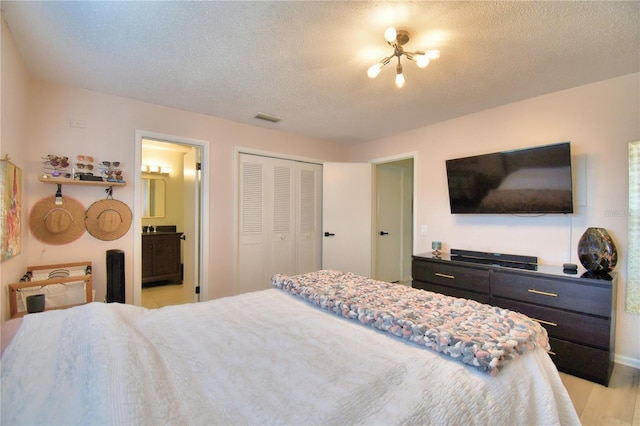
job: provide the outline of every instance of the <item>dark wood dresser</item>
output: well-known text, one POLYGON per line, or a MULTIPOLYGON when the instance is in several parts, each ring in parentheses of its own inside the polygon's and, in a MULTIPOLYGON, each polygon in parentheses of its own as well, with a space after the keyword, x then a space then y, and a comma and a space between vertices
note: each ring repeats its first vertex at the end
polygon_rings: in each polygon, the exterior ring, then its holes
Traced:
POLYGON ((178 232, 150 232, 142 234, 142 283, 160 282, 182 283, 181 258, 181 246, 180 244, 182 233, 178 232))
POLYGON ((518 265, 508 262, 510 266, 481 259, 471 259, 444 254, 437 256, 428 253, 413 256, 412 267, 413 287, 426 290, 475 300, 523 313, 535 320, 545 327, 549 335, 551 348, 550 355, 559 370, 607 386, 613 370, 615 347, 615 313, 617 274, 613 272, 602 276, 593 276, 581 268, 576 274, 564 273, 562 266, 544 265, 518 265))

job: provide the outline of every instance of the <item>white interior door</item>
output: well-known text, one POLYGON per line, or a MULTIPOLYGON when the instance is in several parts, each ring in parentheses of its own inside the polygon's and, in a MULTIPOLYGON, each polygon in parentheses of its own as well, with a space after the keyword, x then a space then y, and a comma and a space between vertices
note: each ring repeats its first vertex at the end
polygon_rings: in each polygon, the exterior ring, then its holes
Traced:
POLYGON ((263 289, 264 279, 267 275, 267 234, 266 230, 267 216, 267 200, 264 171, 266 166, 260 161, 260 157, 240 154, 239 215, 239 231, 238 242, 239 246, 238 261, 238 272, 236 286, 236 294, 263 289))
POLYGON ((377 215, 377 250, 376 279, 389 282, 401 281, 402 275, 403 207, 403 170, 398 167, 378 165, 376 171, 377 215))
POLYGON ((322 259, 322 165, 316 164, 297 162, 296 166, 297 224, 296 273, 300 274, 315 271, 321 269, 322 259))
POLYGON ((322 265, 323 269, 334 269, 369 277, 372 277, 372 215, 373 211, 372 196, 372 165, 368 163, 323 163, 323 256, 322 265))
POLYGON ((271 288, 270 278, 277 273, 289 275, 296 275, 296 241, 295 234, 296 226, 295 189, 295 162, 287 160, 268 158, 268 166, 266 170, 267 184, 267 204, 268 208, 267 215, 267 230, 269 243, 267 271, 267 276, 263 284, 263 288, 271 288))
POLYGON ((199 302, 199 290, 200 282, 199 278, 200 262, 200 213, 201 209, 200 202, 201 195, 200 180, 201 171, 199 170, 200 158, 200 147, 191 147, 184 155, 184 223, 183 228, 184 232, 183 253, 184 277, 183 284, 185 288, 185 292, 192 294, 195 302, 199 302))
POLYGON ((295 161, 242 153, 238 156, 240 161, 239 192, 239 234, 238 267, 236 289, 236 294, 271 288, 271 277, 277 273, 291 275, 297 274, 297 229, 298 215, 296 207, 297 198, 296 189, 297 170, 295 161))

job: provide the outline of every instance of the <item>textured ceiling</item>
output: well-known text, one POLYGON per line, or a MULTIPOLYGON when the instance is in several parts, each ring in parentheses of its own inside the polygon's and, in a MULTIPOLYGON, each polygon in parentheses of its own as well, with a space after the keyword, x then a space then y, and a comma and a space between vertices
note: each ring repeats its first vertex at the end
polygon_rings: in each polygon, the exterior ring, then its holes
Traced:
POLYGON ((2 1, 2 15, 32 76, 39 79, 187 110, 240 122, 348 144, 364 142, 496 106, 568 88, 640 71, 640 1, 494 2, 385 2, 369 1, 221 2, 143 2, 52 2, 2 1), (404 59, 405 88, 395 89, 393 61, 373 80, 365 75, 369 66, 392 53, 382 34, 387 26, 408 30, 412 36, 405 50, 441 49, 441 57, 423 70, 404 59), (279 123, 269 123, 253 118, 258 112, 282 117, 279 123))

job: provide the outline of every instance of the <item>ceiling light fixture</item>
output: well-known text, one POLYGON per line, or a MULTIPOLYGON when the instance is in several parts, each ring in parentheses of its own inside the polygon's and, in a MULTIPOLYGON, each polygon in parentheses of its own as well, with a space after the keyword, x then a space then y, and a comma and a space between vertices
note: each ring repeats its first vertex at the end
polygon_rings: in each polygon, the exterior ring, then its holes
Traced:
POLYGON ((369 68, 367 73, 370 78, 376 78, 384 66, 390 63, 391 59, 395 56, 397 60, 395 85, 399 88, 403 87, 405 83, 400 57, 404 55, 410 60, 415 61, 418 68, 424 68, 429 64, 430 60, 436 59, 440 57, 440 51, 436 50, 409 52, 404 50, 403 47, 409 40, 409 33, 405 30, 400 30, 390 27, 385 30, 384 36, 388 44, 393 47, 394 51, 392 55, 381 60, 369 68))

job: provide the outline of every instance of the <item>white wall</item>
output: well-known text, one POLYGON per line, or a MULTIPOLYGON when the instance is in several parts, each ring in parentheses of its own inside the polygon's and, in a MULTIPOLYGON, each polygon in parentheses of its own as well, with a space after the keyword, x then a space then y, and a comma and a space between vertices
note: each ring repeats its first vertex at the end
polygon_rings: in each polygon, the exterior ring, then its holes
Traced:
MULTIPOLYGON (((74 88, 64 87, 40 81, 32 82, 31 113, 31 128, 28 136, 29 158, 25 177, 27 192, 27 206, 31 206, 41 198, 53 193, 54 188, 36 181, 41 170, 40 157, 49 153, 73 156, 80 153, 94 156, 97 161, 118 159, 126 176, 134 176, 134 137, 136 129, 169 135, 208 141, 211 147, 209 178, 211 204, 209 208, 210 233, 209 261, 211 276, 208 289, 211 298, 232 295, 233 236, 234 222, 233 166, 233 149, 236 145, 338 162, 347 158, 347 148, 272 130, 243 125, 211 117, 74 88), (79 129, 69 127, 70 118, 85 121, 85 128, 79 129)), ((102 300, 105 288, 105 251, 109 249, 121 249, 125 251, 127 301, 132 302, 132 264, 133 238, 139 235, 139 228, 132 229, 122 238, 111 242, 99 241, 87 234, 71 246, 49 247, 33 240, 27 255, 32 263, 53 263, 74 260, 90 260, 94 262, 94 279, 98 300, 102 300)), ((86 207, 103 196, 102 188, 68 186, 62 194, 77 197, 86 207)), ((114 189, 114 197, 133 207, 133 185, 114 189)))
POLYGON ((351 161, 366 161, 417 151, 415 166, 417 170, 416 187, 417 223, 428 225, 428 236, 416 234, 418 253, 430 251, 431 240, 442 240, 445 252, 453 248, 538 256, 540 262, 547 264, 578 263, 576 245, 585 228, 594 226, 606 228, 613 237, 619 252, 619 261, 616 270, 619 275, 617 312, 616 351, 619 361, 632 364, 640 368, 640 316, 624 312, 627 256, 628 171, 627 142, 640 139, 640 74, 632 74, 499 107, 353 147, 351 161), (571 141, 576 179, 574 183, 578 205, 574 215, 551 215, 535 217, 508 215, 451 215, 449 209, 445 165, 445 160, 470 155, 548 144, 562 141, 571 141))
MULTIPOLYGON (((26 68, 16 49, 9 31, 4 20, 0 19, 1 23, 1 91, 0 157, 10 156, 13 163, 24 171, 27 164, 27 151, 24 147, 27 139, 27 133, 29 80, 26 68)), ((22 238, 21 245, 22 253, 0 264, 0 319, 5 318, 1 315, 5 308, 8 315, 8 306, 6 286, 20 278, 26 272, 26 268, 29 264, 25 254, 29 248, 29 241, 26 237, 28 232, 26 228, 28 207, 26 203, 26 197, 23 192, 23 202, 21 218, 22 230, 22 238)), ((22 190, 25 191, 24 176, 22 190)))
MULTIPOLYGON (((284 133, 280 131, 240 124, 216 118, 80 89, 31 80, 25 67, 13 45, 11 34, 2 21, 2 155, 10 153, 15 164, 23 169, 23 252, 13 260, 2 263, 2 295, 6 296, 6 285, 16 281, 24 274, 26 266, 86 260, 94 262, 93 277, 97 300, 103 300, 106 288, 105 251, 111 249, 125 250, 126 301, 132 302, 133 265, 133 240, 139 236, 139 228, 133 227, 120 239, 108 242, 98 240, 86 233, 73 244, 58 246, 45 245, 34 239, 28 229, 28 211, 40 198, 54 194, 55 186, 38 182, 37 178, 42 172, 41 157, 51 153, 73 157, 79 154, 92 155, 98 161, 119 160, 126 177, 134 176, 135 131, 139 130, 206 141, 210 144, 210 158, 206 159, 211 166, 208 172, 211 204, 208 208, 210 225, 209 268, 208 296, 212 298, 232 295, 234 244, 234 147, 239 146, 259 150, 327 161, 347 161, 348 147, 284 133), (71 119, 84 121, 84 128, 73 128, 68 124, 71 119)), ((75 197, 86 207, 105 196, 103 187, 63 186, 63 196, 75 197)), ((133 207, 133 184, 129 182, 128 186, 114 189, 114 197, 133 207)), ((0 318, 5 321, 8 316, 8 302, 2 299, 0 318)))

